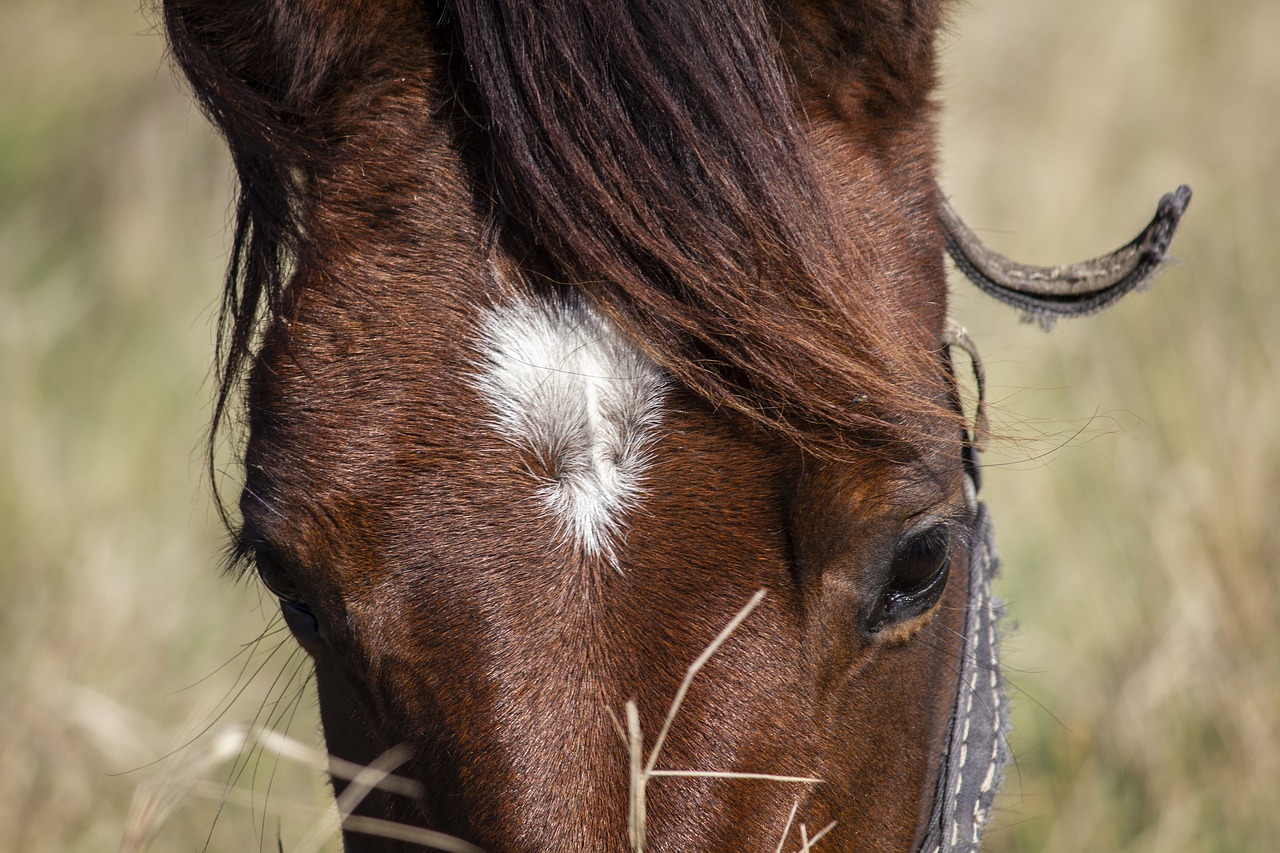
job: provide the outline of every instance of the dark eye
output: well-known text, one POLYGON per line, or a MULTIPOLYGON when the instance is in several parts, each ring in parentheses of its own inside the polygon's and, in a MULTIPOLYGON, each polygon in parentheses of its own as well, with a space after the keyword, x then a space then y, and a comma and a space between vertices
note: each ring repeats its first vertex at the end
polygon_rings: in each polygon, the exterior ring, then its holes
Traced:
POLYGON ((891 623, 911 618, 927 612, 935 605, 945 588, 949 568, 951 545, 951 530, 949 525, 939 524, 913 535, 901 543, 894 555, 887 583, 868 621, 869 627, 873 632, 891 623))
POLYGON ((280 605, 282 615, 286 623, 297 639, 305 645, 319 638, 319 623, 314 614, 306 605, 281 599, 280 605))
POLYGON ((265 587, 274 595, 283 601, 298 604, 302 604, 302 598, 295 582, 277 559, 268 553, 258 552, 254 559, 258 575, 265 587))
POLYGON ((312 610, 303 599, 296 583, 288 572, 276 559, 266 552, 259 552, 255 558, 257 572, 265 587, 279 599, 282 616, 296 638, 307 648, 313 648, 312 644, 320 638, 319 623, 312 610))

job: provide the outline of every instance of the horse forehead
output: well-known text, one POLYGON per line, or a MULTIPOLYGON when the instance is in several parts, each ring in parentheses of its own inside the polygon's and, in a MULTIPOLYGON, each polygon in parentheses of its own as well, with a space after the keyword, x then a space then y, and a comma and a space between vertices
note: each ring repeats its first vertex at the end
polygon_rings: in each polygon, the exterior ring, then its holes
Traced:
MULTIPOLYGON (((535 507, 547 540, 589 558, 615 564, 630 521, 648 502, 658 468, 667 491, 685 473, 666 464, 698 446, 698 456, 716 460, 714 470, 730 470, 732 458, 746 454, 757 468, 778 449, 739 440, 730 422, 709 409, 688 422, 691 399, 640 347, 583 298, 524 290, 503 277, 478 271, 477 280, 450 292, 426 279, 423 294, 410 287, 341 300, 321 292, 289 327, 286 343, 261 352, 249 456, 249 479, 263 475, 295 482, 279 508, 287 513, 289 499, 305 504, 324 502, 326 493, 357 501, 375 494, 391 516, 413 513, 425 496, 437 504, 430 517, 453 528, 475 513, 489 514, 491 532, 510 516, 521 528, 535 507)), ((922 472, 933 486, 934 464, 894 465, 872 453, 848 471, 838 490, 846 497, 884 500, 911 489, 922 472)), ((785 484, 753 476, 751 487, 775 492, 785 484)))
POLYGON ((291 516, 294 502, 326 510, 305 515, 337 518, 325 504, 375 504, 387 510, 379 528, 424 517, 452 530, 478 514, 486 517, 485 529, 517 542, 536 529, 537 545, 616 566, 628 519, 644 502, 663 427, 670 377, 604 316, 580 299, 527 292, 490 281, 485 293, 469 292, 466 304, 401 323, 403 298, 385 297, 386 312, 368 311, 365 299, 335 308, 335 298, 323 293, 288 327, 287 340, 260 353, 248 462, 252 492, 266 496, 277 482, 279 510, 291 516))

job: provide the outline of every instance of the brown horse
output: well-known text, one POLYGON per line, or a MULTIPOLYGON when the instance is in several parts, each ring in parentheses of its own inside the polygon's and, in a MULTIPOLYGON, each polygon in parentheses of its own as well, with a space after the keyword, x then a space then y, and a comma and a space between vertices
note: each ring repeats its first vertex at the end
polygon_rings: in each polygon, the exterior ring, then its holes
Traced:
POLYGON ((1167 196, 1153 225, 1119 254, 1070 269, 1030 270, 985 251, 946 206, 934 180, 935 42, 943 0, 592 0, 386 0, 382 2, 165 0, 166 25, 175 58, 231 149, 240 182, 234 249, 225 289, 215 430, 244 381, 248 432, 237 552, 278 598, 291 632, 313 658, 326 740, 333 755, 366 765, 402 747, 401 774, 418 786, 345 797, 347 850, 408 849, 757 851, 830 850, 974 849, 1004 761, 988 525, 976 498, 977 468, 947 345, 973 346, 948 323, 944 249, 983 287, 1041 317, 1096 310, 1139 284, 1161 261, 1188 193, 1167 196))

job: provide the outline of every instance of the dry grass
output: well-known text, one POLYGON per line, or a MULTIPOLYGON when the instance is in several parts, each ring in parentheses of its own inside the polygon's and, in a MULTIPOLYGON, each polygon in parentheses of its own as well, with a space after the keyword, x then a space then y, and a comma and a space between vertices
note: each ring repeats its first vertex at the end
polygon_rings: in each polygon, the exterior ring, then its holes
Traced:
MULTIPOLYGON (((821 780, 813 777, 794 777, 763 773, 708 770, 659 770, 657 765, 663 747, 693 682, 703 667, 766 596, 766 590, 760 589, 690 665, 675 695, 646 759, 643 733, 641 728, 637 703, 631 699, 625 706, 625 726, 614 717, 619 736, 629 754, 630 790, 628 816, 628 833, 632 853, 644 853, 646 846, 646 793, 649 782, 656 778, 712 778, 781 783, 821 784, 821 780)), ((831 823, 812 838, 808 837, 806 824, 800 823, 801 853, 807 853, 836 823, 831 823)), ((778 843, 778 852, 787 844, 796 810, 794 806, 778 843)))
MULTIPOLYGON (((1007 570, 1001 588, 1020 627, 1006 645, 1018 704, 1013 741, 1017 755, 988 844, 992 850, 1224 851, 1269 849, 1280 832, 1280 524, 1280 292, 1270 280, 1280 265, 1280 62, 1280 5, 1268 0, 1139 0, 1048 5, 1015 0, 973 0, 957 7, 944 78, 945 183, 957 206, 990 244, 1023 260, 1051 263, 1109 250, 1145 222, 1159 194, 1186 180, 1197 194, 1174 250, 1182 262, 1154 287, 1100 318, 1064 324, 1047 337, 958 283, 955 313, 981 344, 1003 429, 1030 438, 996 448, 986 482, 1007 570)), ((127 3, 9 0, 0 34, 0 592, 0 851, 102 851, 120 845, 135 792, 169 750, 190 761, 241 719, 318 743, 303 662, 273 634, 215 673, 269 621, 255 594, 217 577, 218 531, 199 472, 198 448, 208 413, 211 310, 225 250, 228 168, 219 146, 161 64, 161 42, 127 3), (260 666, 240 699, 223 703, 260 666)), ((296 848, 331 803, 314 769, 256 750, 218 767, 171 812, 150 848, 229 850, 296 848)))

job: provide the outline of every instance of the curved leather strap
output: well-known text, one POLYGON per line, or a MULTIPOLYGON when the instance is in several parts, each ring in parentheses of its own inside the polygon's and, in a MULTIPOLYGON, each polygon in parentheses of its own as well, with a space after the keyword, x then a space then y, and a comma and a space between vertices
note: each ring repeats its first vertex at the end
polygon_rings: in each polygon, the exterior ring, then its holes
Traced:
POLYGON ((1079 263, 1052 267, 1039 267, 1017 263, 985 246, 944 199, 939 216, 948 252, 961 272, 983 291, 997 299, 1022 310, 1048 328, 1056 318, 1081 316, 1101 311, 1129 293, 1145 284, 1164 262, 1178 224, 1190 201, 1193 192, 1185 184, 1162 197, 1152 220, 1133 240, 1110 254, 1079 263))
MULTIPOLYGON (((985 401, 985 369, 976 345, 964 327, 952 319, 948 318, 942 339, 944 346, 960 348, 969 356, 976 385, 977 399, 972 428, 967 431, 963 454, 965 469, 971 480, 975 491, 981 489, 981 474, 977 459, 978 452, 985 449, 990 430, 985 401)), ((954 358, 951 363, 951 373, 954 382, 954 358)), ((958 398, 955 404, 961 405, 958 398)))

